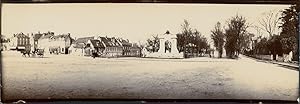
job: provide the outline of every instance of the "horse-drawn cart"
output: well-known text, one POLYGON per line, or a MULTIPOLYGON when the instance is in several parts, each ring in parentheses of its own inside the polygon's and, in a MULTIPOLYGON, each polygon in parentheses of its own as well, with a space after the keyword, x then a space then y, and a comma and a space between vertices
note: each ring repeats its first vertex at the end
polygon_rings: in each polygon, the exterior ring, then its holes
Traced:
POLYGON ((36 54, 41 57, 45 56, 44 55, 44 49, 37 49, 36 54))
POLYGON ((31 46, 30 45, 27 45, 26 44, 25 49, 20 51, 25 58, 26 56, 27 54, 29 58, 30 56, 31 50, 31 46))
POLYGON ((28 56, 29 57, 35 57, 36 55, 40 57, 43 57, 44 55, 44 49, 31 49, 31 46, 30 45, 26 45, 24 50, 21 50, 21 52, 25 58, 27 54, 28 56))

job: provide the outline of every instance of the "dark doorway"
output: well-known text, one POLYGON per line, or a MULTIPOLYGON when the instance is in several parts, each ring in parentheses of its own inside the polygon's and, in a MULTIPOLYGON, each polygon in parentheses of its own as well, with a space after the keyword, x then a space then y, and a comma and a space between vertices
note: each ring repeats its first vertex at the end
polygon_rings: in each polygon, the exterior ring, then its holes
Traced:
POLYGON ((69 54, 69 50, 68 49, 70 48, 65 48, 65 54, 69 54))

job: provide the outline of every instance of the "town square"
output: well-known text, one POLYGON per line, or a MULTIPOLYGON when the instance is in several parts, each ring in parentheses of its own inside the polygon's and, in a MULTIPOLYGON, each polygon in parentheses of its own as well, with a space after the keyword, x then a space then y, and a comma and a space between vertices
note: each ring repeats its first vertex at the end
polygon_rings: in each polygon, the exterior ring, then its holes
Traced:
POLYGON ((299 95, 299 60, 298 49, 299 17, 296 13, 300 5, 254 5, 200 4, 194 5, 178 4, 174 5, 160 4, 82 4, 58 4, 24 5, 4 4, 3 9, 2 28, 1 39, 2 77, 2 98, 6 101, 30 100, 85 99, 212 99, 237 99, 295 101, 299 95), (25 11, 20 13, 15 11, 25 11))
POLYGON ((200 99, 208 99, 216 97, 220 99, 263 99, 295 100, 298 96, 298 71, 285 68, 277 64, 266 63, 244 56, 240 60, 201 58, 179 59, 162 59, 140 58, 98 58, 92 59, 89 57, 72 57, 65 55, 59 56, 53 55, 40 58, 26 58, 20 57, 18 53, 3 52, 3 76, 4 96, 7 100, 18 99, 22 99, 26 102, 26 99, 92 99, 200 99), (264 75, 268 72, 268 76, 264 75))

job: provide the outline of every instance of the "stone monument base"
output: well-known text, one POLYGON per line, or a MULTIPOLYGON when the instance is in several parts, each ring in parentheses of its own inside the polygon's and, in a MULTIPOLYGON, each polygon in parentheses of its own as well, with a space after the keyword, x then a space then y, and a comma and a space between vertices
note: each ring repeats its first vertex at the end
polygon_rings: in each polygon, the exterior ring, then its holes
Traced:
POLYGON ((152 58, 184 58, 183 52, 179 53, 160 53, 156 52, 154 53, 149 53, 145 56, 147 57, 152 58))

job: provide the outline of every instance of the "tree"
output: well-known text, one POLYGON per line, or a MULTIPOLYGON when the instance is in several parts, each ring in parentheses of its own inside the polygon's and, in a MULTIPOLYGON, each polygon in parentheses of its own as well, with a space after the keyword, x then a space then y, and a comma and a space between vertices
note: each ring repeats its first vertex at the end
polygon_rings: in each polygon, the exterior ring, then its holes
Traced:
POLYGON ((273 53, 273 59, 277 59, 276 55, 282 55, 282 45, 280 41, 281 38, 279 37, 281 36, 275 35, 271 37, 268 41, 268 46, 267 44, 268 49, 271 53, 272 55, 273 53))
POLYGON ((223 48, 225 40, 224 41, 225 36, 222 29, 221 28, 221 23, 219 22, 218 21, 214 28, 211 32, 211 37, 214 42, 214 47, 215 45, 216 49, 219 53, 219 58, 221 58, 223 53, 223 48))
POLYGON ((188 53, 192 53, 192 54, 196 53, 198 54, 203 52, 203 49, 208 49, 209 46, 208 45, 207 39, 196 29, 192 29, 190 26, 189 22, 186 20, 183 21, 185 22, 181 25, 182 27, 182 32, 178 34, 177 35, 177 40, 179 51, 181 52, 183 51, 185 55, 188 53), (189 46, 189 45, 193 45, 194 46, 189 46))
POLYGON ((246 19, 242 16, 237 15, 229 19, 229 21, 227 23, 227 28, 225 28, 225 37, 226 41, 225 45, 226 53, 229 58, 234 58, 240 54, 241 49, 245 48, 245 46, 246 45, 242 44, 245 40, 244 39, 245 36, 247 36, 247 28, 249 27, 247 23, 246 24, 246 19))
POLYGON ((299 18, 297 13, 299 13, 299 8, 300 8, 298 4, 297 5, 293 5, 287 9, 283 10, 280 18, 282 22, 280 25, 280 27, 282 30, 280 34, 282 47, 284 53, 289 53, 287 52, 293 51, 294 55, 293 60, 299 60, 298 57, 298 37, 299 27, 297 26, 299 23, 299 18))
POLYGON ((265 38, 259 37, 258 39, 258 43, 256 44, 254 49, 255 53, 256 54, 260 54, 264 55, 269 54, 270 50, 269 52, 269 48, 268 39, 264 37, 265 38))
POLYGON ((146 45, 149 51, 150 50, 152 52, 157 52, 159 48, 159 39, 157 34, 156 36, 154 35, 153 34, 151 39, 147 39, 147 45, 146 45))
POLYGON ((185 22, 181 25, 182 29, 182 33, 180 34, 183 35, 178 38, 181 38, 178 43, 180 43, 180 45, 178 46, 182 47, 183 52, 186 52, 186 46, 189 42, 190 37, 192 34, 192 30, 188 21, 186 20, 183 21, 185 22))
POLYGON ((270 38, 272 36, 277 33, 274 32, 278 32, 279 26, 279 13, 275 13, 275 11, 270 11, 263 14, 266 16, 264 17, 263 18, 259 20, 259 24, 260 24, 259 28, 262 28, 260 29, 268 33, 270 38))

